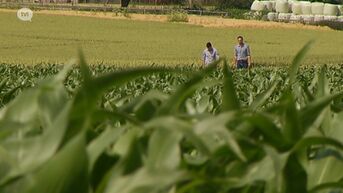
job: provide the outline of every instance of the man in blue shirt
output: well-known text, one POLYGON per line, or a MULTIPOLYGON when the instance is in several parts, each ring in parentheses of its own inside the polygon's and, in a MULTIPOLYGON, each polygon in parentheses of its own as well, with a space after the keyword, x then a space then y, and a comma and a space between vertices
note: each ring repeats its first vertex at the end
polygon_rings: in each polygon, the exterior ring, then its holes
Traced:
POLYGON ((248 44, 244 43, 242 35, 237 37, 238 43, 234 48, 234 55, 235 65, 237 69, 246 68, 250 67, 251 65, 251 63, 250 48, 248 44))

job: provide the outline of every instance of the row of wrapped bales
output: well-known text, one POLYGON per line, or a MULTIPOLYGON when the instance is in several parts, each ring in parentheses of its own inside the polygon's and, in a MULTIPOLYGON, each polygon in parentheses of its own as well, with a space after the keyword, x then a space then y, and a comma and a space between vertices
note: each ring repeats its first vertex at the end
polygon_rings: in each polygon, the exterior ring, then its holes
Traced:
POLYGON ((336 21, 343 22, 343 16, 335 16, 315 15, 297 15, 289 13, 285 13, 269 12, 267 15, 267 19, 270 21, 290 22, 293 23, 300 23, 313 24, 318 23, 322 21, 336 21))
POLYGON ((317 2, 312 3, 308 1, 301 1, 287 0, 265 1, 256 1, 258 0, 254 1, 251 7, 251 10, 256 11, 266 11, 264 10, 271 11, 281 13, 292 13, 296 15, 317 15, 334 16, 343 15, 343 6, 341 5, 337 5, 325 3, 317 2))

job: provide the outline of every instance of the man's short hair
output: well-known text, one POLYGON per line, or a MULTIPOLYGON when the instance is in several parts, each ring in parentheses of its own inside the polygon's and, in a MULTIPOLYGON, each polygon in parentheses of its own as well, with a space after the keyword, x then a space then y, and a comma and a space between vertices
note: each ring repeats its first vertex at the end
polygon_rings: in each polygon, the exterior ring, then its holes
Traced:
POLYGON ((212 46, 211 42, 207 42, 206 46, 207 48, 212 47, 212 46))
POLYGON ((243 40, 244 39, 243 36, 238 36, 237 39, 241 39, 240 38, 243 40))

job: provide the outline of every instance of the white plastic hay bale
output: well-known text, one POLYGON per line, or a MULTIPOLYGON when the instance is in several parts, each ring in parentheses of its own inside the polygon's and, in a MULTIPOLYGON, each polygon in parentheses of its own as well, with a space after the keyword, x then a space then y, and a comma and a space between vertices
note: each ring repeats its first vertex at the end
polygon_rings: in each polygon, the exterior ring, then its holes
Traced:
POLYGON ((298 23, 302 22, 302 15, 298 15, 292 14, 289 21, 292 23, 298 23))
POLYGON ((324 7, 324 3, 319 2, 315 2, 311 4, 311 8, 312 14, 317 15, 323 15, 324 7))
POLYGON ((338 5, 339 15, 343 16, 343 5, 338 5))
POLYGON ((274 12, 269 12, 267 15, 268 20, 271 21, 276 21, 278 18, 278 13, 274 12))
POLYGON ((324 21, 337 21, 338 17, 336 16, 330 16, 324 15, 324 21))
POLYGON ((301 3, 297 2, 293 2, 292 7, 292 13, 296 15, 301 15, 302 13, 302 7, 301 3))
POLYGON ((304 3, 306 2, 302 2, 301 4, 302 10, 302 14, 307 15, 311 15, 312 13, 311 7, 312 7, 310 2, 304 3))
POLYGON ((285 0, 277 0, 276 3, 276 8, 275 6, 276 12, 281 13, 288 13, 289 11, 289 3, 285 0))
POLYGON ((299 2, 295 0, 288 0, 289 7, 289 11, 293 10, 292 9, 292 6, 294 2, 299 2))
POLYGON ((279 21, 284 22, 289 22, 290 18, 292 14, 290 13, 279 13, 278 18, 279 21))
POLYGON ((264 6, 263 2, 259 1, 254 1, 252 5, 251 6, 251 10, 254 11, 261 11, 265 10, 265 4, 264 6))
POLYGON ((313 24, 314 22, 314 16, 312 15, 302 15, 303 21, 304 23, 309 24, 313 24))
POLYGON ((271 11, 273 10, 273 5, 271 1, 261 1, 263 4, 266 10, 271 11))
POLYGON ((314 22, 316 23, 324 21, 324 15, 315 15, 314 18, 314 22))
POLYGON ((324 14, 326 16, 337 16, 338 14, 338 7, 337 5, 329 4, 328 3, 324 5, 323 15, 324 14))

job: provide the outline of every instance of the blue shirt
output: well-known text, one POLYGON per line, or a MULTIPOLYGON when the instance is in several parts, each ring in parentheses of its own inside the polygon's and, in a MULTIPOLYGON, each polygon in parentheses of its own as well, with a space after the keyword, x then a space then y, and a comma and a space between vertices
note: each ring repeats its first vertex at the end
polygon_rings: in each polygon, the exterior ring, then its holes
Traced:
POLYGON ((237 60, 247 60, 250 55, 250 49, 248 44, 244 43, 242 46, 240 45, 239 44, 234 47, 234 53, 236 57, 237 60))

